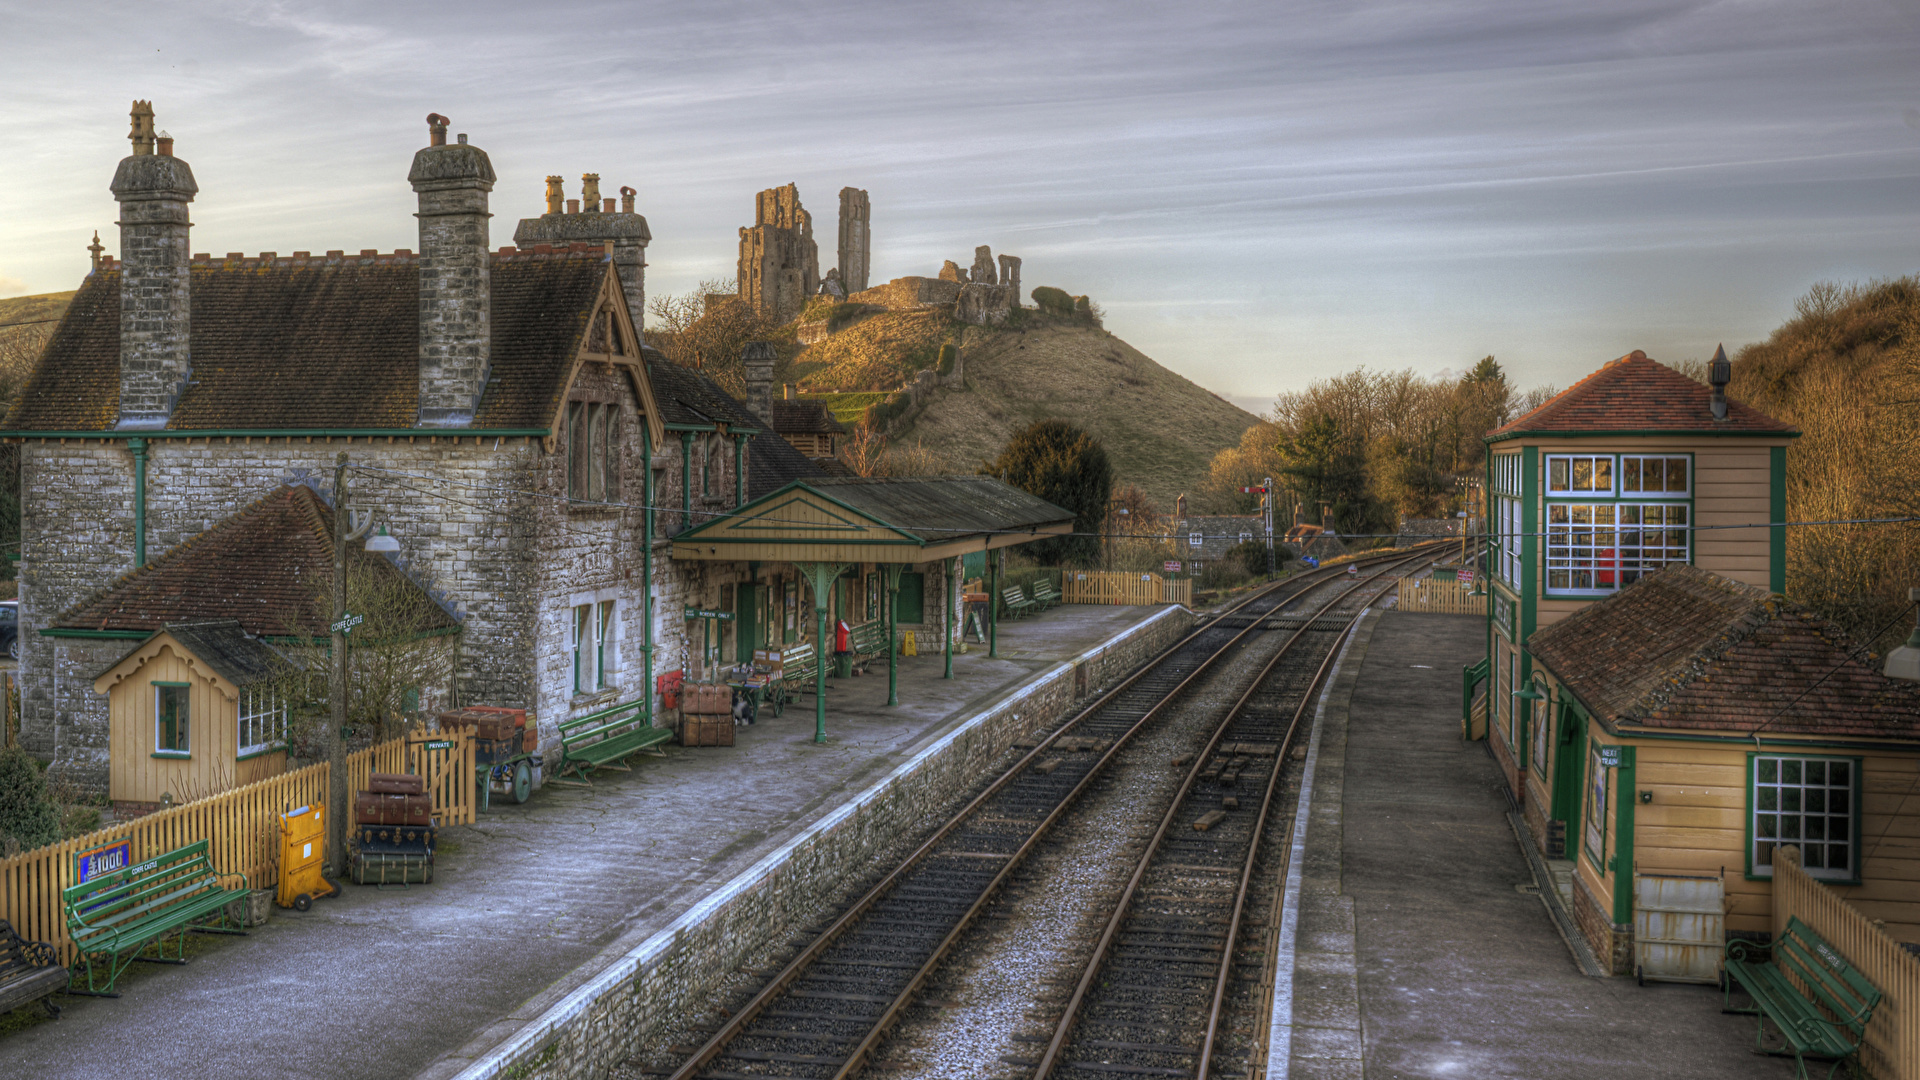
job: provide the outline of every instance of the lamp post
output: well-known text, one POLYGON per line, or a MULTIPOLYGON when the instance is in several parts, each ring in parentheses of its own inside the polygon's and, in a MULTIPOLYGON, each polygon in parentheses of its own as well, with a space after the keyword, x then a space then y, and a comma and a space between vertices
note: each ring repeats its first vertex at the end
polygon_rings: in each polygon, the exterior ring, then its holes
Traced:
MULTIPOLYGON (((348 792, 344 747, 344 731, 347 717, 348 681, 346 646, 351 625, 346 606, 346 555, 348 542, 365 535, 371 523, 371 514, 356 525, 346 504, 348 455, 342 451, 336 458, 333 507, 334 529, 329 689, 330 717, 325 740, 329 770, 329 788, 326 817, 328 859, 337 878, 348 874, 346 851, 348 792)), ((398 551, 399 544, 383 531, 368 545, 374 551, 398 551)))

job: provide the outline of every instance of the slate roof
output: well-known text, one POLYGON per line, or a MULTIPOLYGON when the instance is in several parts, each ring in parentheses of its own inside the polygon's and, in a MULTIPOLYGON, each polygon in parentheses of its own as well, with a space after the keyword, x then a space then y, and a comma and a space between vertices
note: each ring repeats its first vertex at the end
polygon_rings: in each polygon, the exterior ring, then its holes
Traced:
MULTIPOLYGON (((171 430, 408 429, 416 423, 418 403, 418 259, 412 255, 367 253, 356 257, 196 260, 191 263, 191 377, 167 426, 171 430)), ((472 424, 475 429, 547 429, 557 411, 578 345, 610 267, 602 249, 582 247, 493 255, 491 267, 491 365, 488 385, 472 424)), ((49 342, 38 367, 0 431, 98 431, 113 428, 119 411, 119 268, 102 268, 87 276, 49 342)))
POLYGON ((248 633, 237 619, 169 623, 163 629, 201 661, 237 688, 273 677, 293 661, 266 642, 248 633))
POLYGON ((745 404, 731 397, 703 372, 676 364, 653 348, 643 348, 649 378, 663 420, 670 424, 708 425, 722 423, 763 430, 767 425, 752 413, 745 404))
MULTIPOLYGON (((331 619, 325 599, 332 575, 332 510, 309 486, 282 486, 145 566, 126 575, 52 621, 55 628, 97 630, 158 631, 173 623, 236 620, 248 634, 276 636, 291 634, 326 636, 331 619)), ((360 543, 348 543, 349 563, 416 586, 384 556, 366 553, 360 543)), ((435 603, 427 602, 418 630, 426 632, 455 628, 459 622, 435 603)))
POLYGON ((803 454, 784 438, 769 429, 752 438, 748 445, 748 499, 757 499, 797 480, 810 481, 830 475, 819 463, 803 454))
POLYGON ((1747 733, 1763 725, 1773 734, 1920 738, 1920 686, 1883 676, 1870 655, 1835 625, 1782 597, 1688 565, 1670 566, 1531 635, 1527 649, 1584 704, 1610 724, 1747 733))
POLYGON ((1071 523, 1074 514, 988 475, 939 477, 826 477, 805 482, 808 488, 899 529, 916 534, 929 543, 953 539, 960 535, 1071 523))
POLYGON ((1489 440, 1533 433, 1555 433, 1645 431, 1763 436, 1794 436, 1799 431, 1746 405, 1729 400, 1727 421, 1714 421, 1711 410, 1711 388, 1653 360, 1638 350, 1608 363, 1536 409, 1488 433, 1489 440))
POLYGON ((770 409, 772 415, 768 418, 774 430, 784 434, 844 434, 848 431, 821 402, 778 399, 771 402, 770 409))
POLYGON ((1213 561, 1224 558, 1228 552, 1241 543, 1240 534, 1249 533, 1251 538, 1264 542, 1265 534, 1264 516, 1256 515, 1192 515, 1173 521, 1172 537, 1175 559, 1213 561), (1202 546, 1195 547, 1190 544, 1190 534, 1195 532, 1203 534, 1202 546))

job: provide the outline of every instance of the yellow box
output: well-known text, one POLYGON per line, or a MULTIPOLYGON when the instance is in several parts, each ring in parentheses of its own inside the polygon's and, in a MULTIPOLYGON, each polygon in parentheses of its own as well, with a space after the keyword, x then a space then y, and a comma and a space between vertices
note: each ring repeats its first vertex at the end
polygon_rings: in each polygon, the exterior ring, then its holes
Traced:
POLYGON ((281 844, 278 887, 275 899, 277 906, 303 911, 310 909, 313 899, 332 895, 338 887, 324 879, 325 831, 322 807, 304 806, 284 814, 281 820, 281 844))

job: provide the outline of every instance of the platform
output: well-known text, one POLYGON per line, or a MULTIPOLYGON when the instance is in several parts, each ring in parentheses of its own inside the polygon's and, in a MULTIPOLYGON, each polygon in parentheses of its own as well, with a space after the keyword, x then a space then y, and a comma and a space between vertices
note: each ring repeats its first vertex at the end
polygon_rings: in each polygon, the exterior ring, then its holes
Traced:
POLYGON ((888 708, 886 672, 830 681, 827 744, 814 745, 812 701, 738 731, 736 748, 669 749, 666 759, 639 758, 630 773, 600 773, 590 790, 549 786, 522 806, 496 804, 473 826, 443 830, 434 884, 402 890, 347 886, 345 895, 301 914, 281 910, 248 938, 204 939, 206 950, 186 967, 144 967, 125 981, 121 1000, 62 998, 65 1017, 0 1037, 0 1074, 41 1078, 248 1077, 366 1078, 453 1075, 786 842, 1023 685, 1140 627, 1164 608, 1068 606, 1000 626, 1000 658, 989 660, 979 644, 954 659, 955 679, 943 680, 939 654, 901 660, 900 705, 888 708))
POLYGON ((1536 880, 1510 823, 1500 773, 1481 743, 1459 740, 1460 670, 1484 653, 1485 621, 1479 617, 1391 612, 1365 617, 1321 708, 1307 758, 1312 770, 1307 828, 1296 833, 1291 920, 1283 921, 1268 1078, 1300 1080, 1411 1076, 1763 1079, 1792 1076, 1792 1062, 1751 1054, 1752 1020, 1723 1014, 1717 988, 1585 976, 1537 892, 1553 883, 1536 880))

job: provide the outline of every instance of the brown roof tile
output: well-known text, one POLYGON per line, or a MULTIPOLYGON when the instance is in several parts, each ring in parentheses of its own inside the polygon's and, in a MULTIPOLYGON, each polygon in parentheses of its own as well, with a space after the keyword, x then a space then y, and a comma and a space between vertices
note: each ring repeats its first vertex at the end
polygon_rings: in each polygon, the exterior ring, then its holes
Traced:
POLYGON ((778 399, 770 403, 771 416, 767 418, 775 431, 784 434, 844 434, 848 430, 829 411, 823 403, 778 399))
MULTIPOLYGON (((54 620, 55 628, 157 632, 170 623, 234 619, 250 634, 276 636, 292 633, 320 636, 327 634, 330 618, 323 601, 332 576, 332 509, 305 485, 280 487, 142 568, 128 574, 54 620)), ((405 581, 404 573, 384 558, 350 542, 347 555, 352 563, 405 581)), ((425 605, 420 631, 451 629, 458 620, 437 605, 425 605)))
MULTIPOLYGON (((167 427, 172 430, 403 429, 414 427, 418 403, 418 263, 413 255, 366 255, 299 259, 195 260, 191 265, 191 378, 167 427)), ((580 339, 610 267, 603 252, 584 248, 493 256, 490 378, 472 426, 479 429, 546 429, 555 415, 580 339)), ((96 431, 110 429, 119 417, 119 270, 103 268, 85 279, 15 408, 0 427, 16 431, 96 431)))
POLYGON ((1711 409, 1711 388, 1653 360, 1638 350, 1607 364, 1536 409, 1488 433, 1490 439, 1539 432, 1569 433, 1582 432, 1650 431, 1781 436, 1798 434, 1796 429, 1739 402, 1728 401, 1728 420, 1715 422, 1711 409))
POLYGON ((1533 634, 1526 644, 1534 657, 1605 721, 1653 727, 1747 733, 1759 728, 1784 734, 1920 738, 1920 687, 1883 676, 1867 652, 1835 625, 1778 595, 1685 564, 1666 568, 1533 634))

